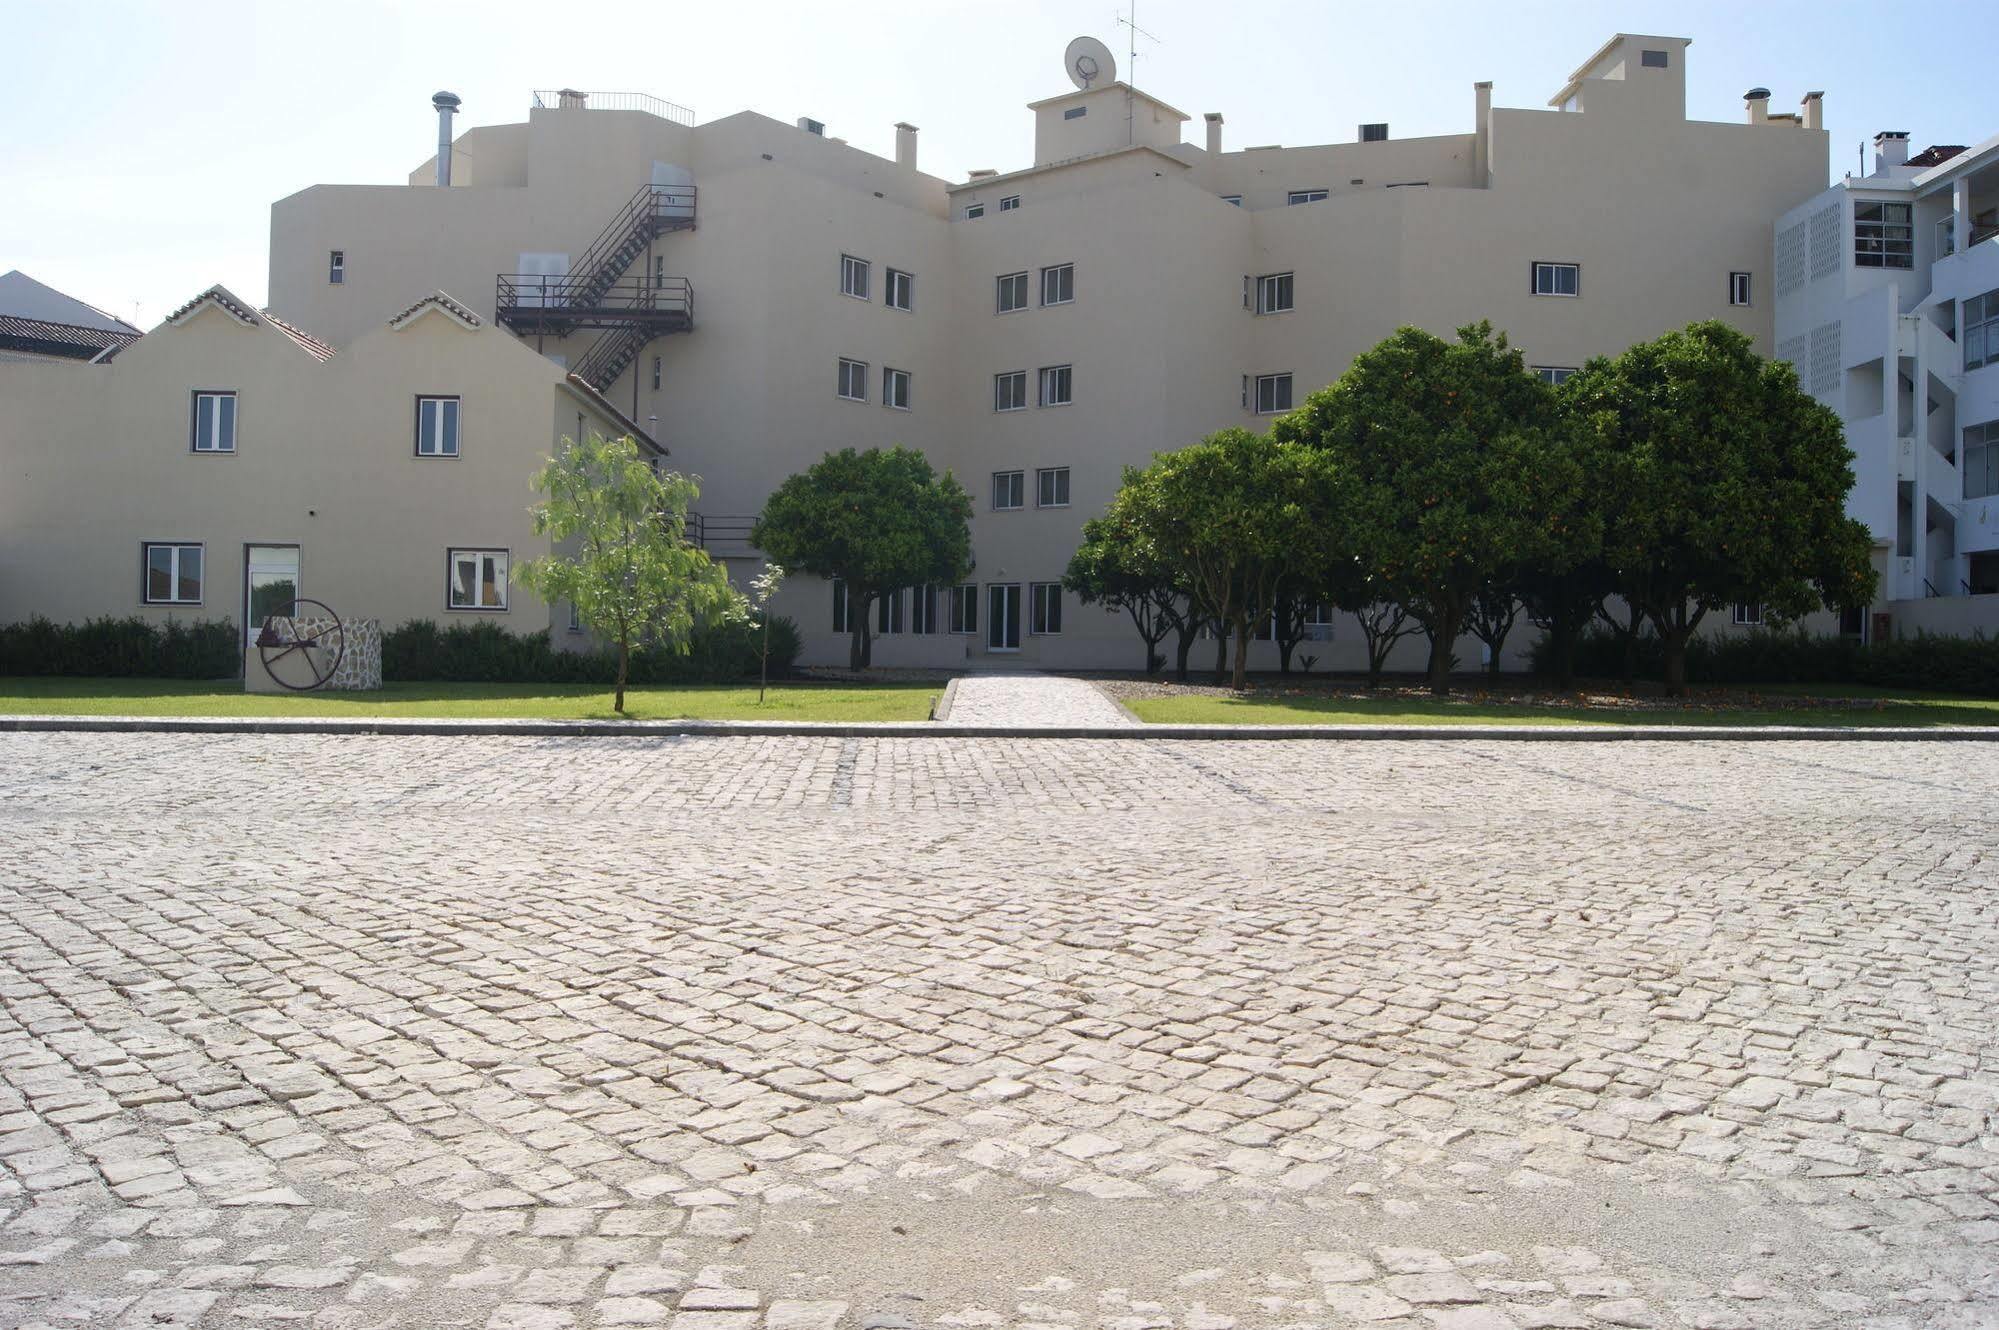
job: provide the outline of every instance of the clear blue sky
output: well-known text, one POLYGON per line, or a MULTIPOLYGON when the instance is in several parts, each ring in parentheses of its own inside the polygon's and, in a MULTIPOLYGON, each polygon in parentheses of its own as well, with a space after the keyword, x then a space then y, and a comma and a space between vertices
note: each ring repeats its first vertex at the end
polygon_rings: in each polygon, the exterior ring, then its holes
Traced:
MULTIPOLYGON (((433 150, 432 91, 447 87, 464 97, 460 127, 523 119, 534 87, 644 91, 691 106, 705 120, 751 108, 787 121, 809 114, 861 148, 890 154, 897 119, 922 126, 922 166, 956 180, 971 168, 1024 166, 1032 148, 1026 102, 1067 89, 1059 57, 1072 35, 1096 34, 1124 58, 1119 0, 854 3, 608 4, 221 2, 45 4, 0 0, 0 84, 8 90, 0 134, 0 262, 145 326, 216 280, 258 303, 265 297, 269 203, 315 182, 398 183, 433 150)), ((1388 120, 1396 137, 1468 131, 1474 80, 1493 79, 1497 105, 1539 107, 1613 31, 1689 36, 1690 116, 1734 121, 1746 87, 1770 86, 1773 110, 1794 110, 1803 91, 1825 89, 1834 174, 1854 168, 1857 144, 1882 128, 1910 130, 1913 144, 1977 141, 1999 130, 1992 76, 1999 40, 1999 5, 1938 0, 1911 7, 1876 3, 1400 3, 1138 0, 1137 22, 1160 40, 1141 43, 1135 83, 1193 115, 1222 110, 1231 144, 1350 141, 1360 121, 1388 120)))

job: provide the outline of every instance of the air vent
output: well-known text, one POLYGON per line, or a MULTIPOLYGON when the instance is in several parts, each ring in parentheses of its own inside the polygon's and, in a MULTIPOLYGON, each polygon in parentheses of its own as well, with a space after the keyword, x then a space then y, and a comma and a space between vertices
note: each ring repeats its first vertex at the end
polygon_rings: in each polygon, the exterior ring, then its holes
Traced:
POLYGON ((1386 141, 1389 136, 1389 127, 1386 122, 1361 124, 1359 128, 1359 141, 1367 142, 1386 141))
POLYGON ((797 127, 808 133, 823 137, 825 133, 825 123, 806 117, 800 117, 797 121, 797 127))

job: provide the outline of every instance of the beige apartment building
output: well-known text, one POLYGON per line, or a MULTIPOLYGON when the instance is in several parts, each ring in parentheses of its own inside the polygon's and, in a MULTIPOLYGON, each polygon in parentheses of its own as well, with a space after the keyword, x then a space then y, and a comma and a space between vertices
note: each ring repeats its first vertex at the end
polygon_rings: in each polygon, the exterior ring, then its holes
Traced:
MULTIPOLYGON (((204 313, 140 340, 105 371, 150 382, 89 431, 122 426, 116 511, 50 460, 33 510, 92 514, 88 537, 17 535, 17 516, 0 512, 10 549, 0 617, 132 607, 137 543, 213 522, 227 546, 328 527, 313 486, 338 486, 342 507, 367 509, 304 582, 353 614, 386 620, 438 610, 447 548, 524 549, 525 479, 582 394, 672 449, 672 465, 701 477, 701 538, 745 580, 757 557, 745 540, 749 520, 782 477, 843 446, 912 445, 957 474, 974 496, 974 570, 965 588, 912 589, 879 611, 878 664, 1137 667, 1141 648, 1125 618, 1075 604, 1058 586, 1083 520, 1109 501, 1123 468, 1227 425, 1261 428, 1403 323, 1439 332, 1489 318, 1550 378, 1694 319, 1723 318, 1772 351, 1772 221, 1826 186, 1829 153, 1815 92, 1787 117, 1754 96, 1727 121, 1687 118, 1687 39, 1618 34, 1583 63, 1543 109, 1496 107, 1490 84, 1465 89, 1466 132, 1411 140, 1365 124, 1350 143, 1230 146, 1223 111, 1194 117, 1117 79, 1107 51, 1065 57, 1068 90, 1033 104, 1033 162, 952 180, 920 170, 917 129, 896 125, 893 159, 860 150, 808 117, 791 124, 747 111, 709 122, 652 97, 572 91, 538 93, 525 121, 453 130, 457 98, 438 95, 440 153, 396 185, 316 185, 273 205, 269 316, 204 313), (243 404, 243 453, 221 462, 162 435, 170 398, 249 376, 228 368, 237 345, 302 405, 243 404), (411 402, 451 379, 423 358, 446 351, 477 358, 478 390, 463 389, 465 459, 443 468, 413 456, 411 402), (223 499, 185 467, 252 468, 251 432, 270 410, 296 411, 303 432, 267 476, 223 499), (474 441, 527 411, 550 427, 477 459, 474 441), (395 326, 415 298, 449 291, 457 316, 395 326), (324 361, 280 331, 301 327, 340 352, 324 361)), ((794 578, 780 606, 800 623, 810 664, 847 658, 839 589, 794 578)), ((1320 669, 1361 663, 1359 630, 1334 614, 1314 629, 1320 669)), ((551 614, 516 587, 498 616, 521 631, 548 626, 551 614)), ((0 430, 0 454, 38 447, 11 418, 0 430)), ((1533 630, 1522 627, 1507 655, 1523 657, 1533 630)))

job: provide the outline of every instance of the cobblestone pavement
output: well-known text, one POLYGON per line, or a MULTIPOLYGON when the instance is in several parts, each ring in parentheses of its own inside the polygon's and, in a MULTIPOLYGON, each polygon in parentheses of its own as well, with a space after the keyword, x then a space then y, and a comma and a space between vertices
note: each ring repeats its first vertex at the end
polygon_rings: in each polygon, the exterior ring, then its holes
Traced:
POLYGON ((1034 673, 980 673, 959 675, 948 721, 963 725, 1124 727, 1138 725, 1136 720, 1093 683, 1080 678, 1034 673))
POLYGON ((672 1326, 679 1330, 1223 1330, 1240 1327, 1967 1327, 1999 1325, 1999 916, 1990 807, 1999 749, 1969 744, 1175 743, 1153 740, 335 738, 51 734, 0 736, 0 1326, 672 1326))

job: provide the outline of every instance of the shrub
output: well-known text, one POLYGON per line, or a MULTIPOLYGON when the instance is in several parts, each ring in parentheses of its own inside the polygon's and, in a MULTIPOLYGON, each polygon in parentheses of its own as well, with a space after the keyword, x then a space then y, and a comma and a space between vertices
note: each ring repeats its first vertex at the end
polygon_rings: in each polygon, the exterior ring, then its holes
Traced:
MULTIPOLYGON (((569 651, 556 649, 546 631, 517 635, 489 622, 439 624, 428 620, 411 620, 383 634, 383 675, 385 681, 611 684, 617 677, 616 654, 604 649, 569 651)), ((760 629, 744 620, 727 620, 698 627, 685 655, 652 648, 632 654, 628 681, 633 684, 724 682, 753 677, 759 672, 760 629)), ((797 625, 785 617, 772 620, 770 662, 773 678, 791 670, 802 647, 797 625)))
POLYGON ((82 624, 58 624, 40 615, 23 622, 0 626, 0 675, 144 677, 208 680, 240 676, 243 641, 230 620, 184 622, 172 619, 155 622, 140 617, 92 619, 82 624))
MULTIPOLYGON (((1694 638, 1688 645, 1687 667, 1690 683, 1832 683, 1999 696, 1999 639, 1921 634, 1867 645, 1848 637, 1809 634, 1801 630, 1762 630, 1736 635, 1694 638)), ((1614 634, 1594 628, 1577 641, 1576 666, 1579 677, 1618 678, 1624 669, 1624 643, 1614 634)), ((1640 633, 1635 654, 1636 672, 1639 678, 1661 678, 1664 655, 1661 641, 1648 630, 1640 633)), ((1544 636, 1533 648, 1534 669, 1546 673, 1550 665, 1548 639, 1544 636)))

